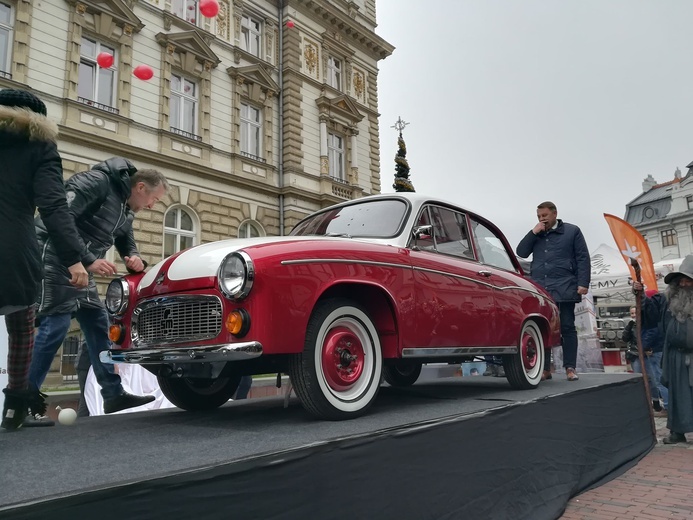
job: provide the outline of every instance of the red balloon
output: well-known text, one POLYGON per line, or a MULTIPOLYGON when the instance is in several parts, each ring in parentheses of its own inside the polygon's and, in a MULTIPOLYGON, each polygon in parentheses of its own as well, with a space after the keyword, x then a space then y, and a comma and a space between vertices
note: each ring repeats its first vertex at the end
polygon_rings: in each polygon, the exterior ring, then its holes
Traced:
POLYGON ((293 28, 295 25, 293 21, 291 20, 290 20, 286 22, 287 29, 288 28, 293 28))
POLYGON ((199 5, 199 9, 202 15, 208 18, 212 18, 216 16, 219 12, 220 7, 217 0, 200 0, 199 5))
POLYGON ((133 73, 137 78, 143 80, 147 80, 151 79, 154 75, 154 71, 150 66, 141 64, 134 68, 133 73))
POLYGON ((114 61, 114 57, 112 54, 105 52, 100 52, 97 57, 96 60, 99 66, 103 68, 109 68, 113 65, 114 61))

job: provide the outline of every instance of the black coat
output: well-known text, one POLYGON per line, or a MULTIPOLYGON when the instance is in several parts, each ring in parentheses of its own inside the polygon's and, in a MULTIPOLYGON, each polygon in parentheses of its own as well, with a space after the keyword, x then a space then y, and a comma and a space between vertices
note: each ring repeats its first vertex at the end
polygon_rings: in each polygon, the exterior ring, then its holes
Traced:
POLYGON ((558 226, 554 229, 535 234, 531 231, 522 239, 516 249, 517 255, 523 258, 532 255, 530 278, 545 288, 556 302, 579 302, 582 298, 577 291, 579 286, 589 288, 591 273, 591 262, 585 239, 578 227, 558 219, 558 226))
MULTIPOLYGON (((126 206, 130 193, 130 178, 137 170, 128 160, 116 157, 96 165, 89 171, 76 174, 67 181, 65 188, 70 212, 74 217, 82 244, 82 263, 88 267, 96 260, 104 257, 114 243, 121 257, 139 255, 133 235, 132 224, 134 213, 126 206)), ((40 315, 74 312, 78 307, 102 307, 95 282, 91 273, 88 288, 77 289, 70 285, 66 272, 59 264, 52 241, 48 237, 42 218, 37 218, 35 223, 42 254, 45 276, 38 302, 40 315)))
POLYGON ((34 229, 34 217, 37 206, 54 245, 57 265, 66 273, 68 267, 80 261, 80 244, 73 220, 69 212, 64 190, 61 159, 58 153, 56 143, 58 127, 44 116, 24 109, 0 106, 0 263, 2 270, 0 277, 0 307, 11 305, 29 305, 35 302, 42 276, 42 270, 39 246, 34 229))

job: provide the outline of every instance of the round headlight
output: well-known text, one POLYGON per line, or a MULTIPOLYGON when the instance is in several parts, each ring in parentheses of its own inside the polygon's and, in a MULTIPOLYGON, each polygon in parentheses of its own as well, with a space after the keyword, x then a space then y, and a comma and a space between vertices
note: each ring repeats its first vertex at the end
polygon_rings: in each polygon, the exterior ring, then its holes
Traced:
POLYGON ((122 277, 111 281, 107 289, 105 297, 105 305, 109 313, 118 315, 123 313, 127 309, 129 296, 129 287, 127 283, 122 277))
POLYGON ((220 289, 226 296, 234 300, 239 300, 245 298, 249 293, 252 287, 254 279, 254 268, 251 258, 243 251, 229 254, 223 261, 218 272, 218 281, 220 289))

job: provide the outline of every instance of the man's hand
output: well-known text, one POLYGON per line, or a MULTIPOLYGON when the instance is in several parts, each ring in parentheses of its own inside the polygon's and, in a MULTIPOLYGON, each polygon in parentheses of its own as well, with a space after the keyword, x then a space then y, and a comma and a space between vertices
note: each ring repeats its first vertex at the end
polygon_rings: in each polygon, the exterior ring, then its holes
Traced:
POLYGON ((115 264, 107 260, 103 259, 96 259, 92 264, 87 267, 87 270, 92 273, 101 276, 109 276, 117 274, 117 269, 115 264))
POLYGON ((539 221, 532 230, 532 233, 536 235, 540 233, 541 232, 546 231, 546 222, 544 221, 539 221))
POLYGON ((131 256, 129 257, 124 257, 125 264, 128 269, 134 272, 138 273, 144 271, 144 263, 139 256, 131 256))
POLYGON ((68 267, 71 277, 70 282, 74 287, 81 288, 87 287, 89 279, 88 278, 88 273, 80 261, 68 267))
POLYGON ((586 295, 588 292, 588 288, 580 286, 578 286, 577 293, 581 295, 586 295))

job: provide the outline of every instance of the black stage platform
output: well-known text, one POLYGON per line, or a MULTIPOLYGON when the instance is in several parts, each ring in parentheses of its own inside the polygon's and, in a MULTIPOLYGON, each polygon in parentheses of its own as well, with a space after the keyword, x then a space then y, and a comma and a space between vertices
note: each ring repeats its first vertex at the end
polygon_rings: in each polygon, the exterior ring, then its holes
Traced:
POLYGON ((506 380, 479 376, 422 381, 407 389, 383 387, 368 416, 345 422, 323 422, 312 419, 293 398, 286 409, 280 397, 229 403, 215 412, 189 413, 174 409, 81 419, 75 425, 0 433, 0 519, 221 519, 519 519, 538 520, 559 518, 570 498, 603 479, 609 480, 635 463, 655 445, 641 377, 624 374, 583 374, 578 382, 569 383, 558 376, 532 391, 512 391, 506 380))

